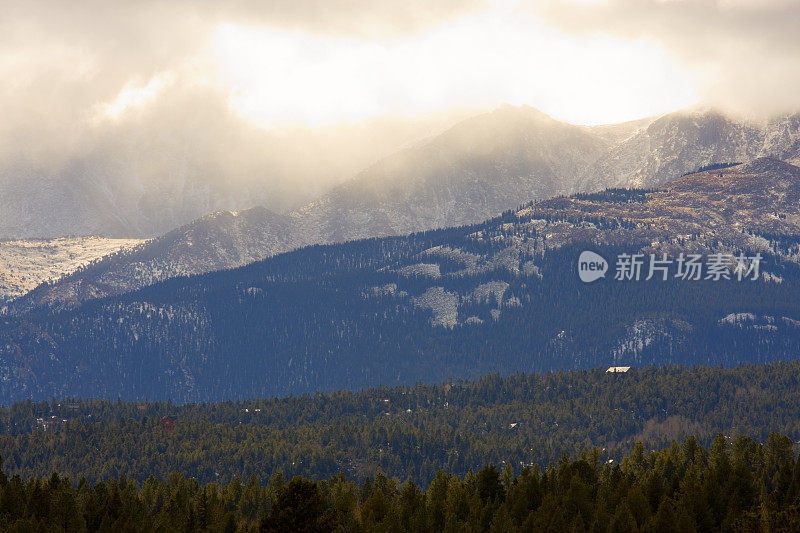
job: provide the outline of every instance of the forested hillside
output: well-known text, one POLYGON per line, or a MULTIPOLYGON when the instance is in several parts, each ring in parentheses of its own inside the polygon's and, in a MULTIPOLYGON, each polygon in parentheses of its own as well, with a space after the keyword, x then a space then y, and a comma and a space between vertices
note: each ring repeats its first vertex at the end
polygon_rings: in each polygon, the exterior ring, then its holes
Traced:
POLYGON ((412 482, 402 483, 380 474, 357 485, 340 475, 319 482, 297 477, 288 482, 279 472, 266 481, 251 477, 245 484, 238 478, 227 484, 212 483, 204 485, 175 473, 165 480, 150 478, 139 486, 125 477, 93 485, 82 480, 75 482, 55 474, 45 480, 10 478, 0 472, 0 528, 12 531, 52 530, 65 531, 255 531, 279 532, 378 531, 608 531, 793 531, 800 527, 800 462, 795 460, 791 439, 772 433, 763 445, 741 436, 731 443, 720 434, 706 450, 693 437, 658 452, 649 452, 639 444, 621 463, 601 461, 597 449, 583 451, 574 461, 566 457, 543 471, 535 466, 515 473, 513 468, 490 465, 461 477, 439 471, 425 490, 412 482))
POLYGON ((87 303, 76 309, 60 311, 43 308, 0 319, 0 402, 73 396, 134 400, 210 401, 425 382, 477 378, 496 371, 503 374, 613 365, 690 364, 731 365, 793 359, 800 353, 800 264, 800 168, 773 160, 762 161, 686 176, 659 191, 622 189, 531 204, 481 224, 395 237, 305 248, 234 270, 171 280, 132 293, 87 303), (578 255, 589 248, 610 259, 622 253, 677 257, 681 253, 762 256, 755 279, 737 280, 732 263, 722 267, 728 279, 687 281, 672 274, 665 280, 616 281, 612 276, 592 284, 582 283, 576 273, 578 255))
POLYGON ((493 374, 478 381, 377 389, 288 398, 176 406, 166 403, 136 403, 93 401, 22 402, 0 412, 0 451, 7 473, 44 477, 55 471, 74 480, 84 477, 92 482, 124 476, 143 483, 151 474, 165 479, 173 470, 204 483, 254 477, 264 480, 275 472, 321 479, 340 473, 357 482, 380 473, 426 485, 439 469, 459 476, 490 463, 511 465, 517 472, 524 466, 555 464, 565 453, 575 458, 580 451, 597 446, 600 459, 617 461, 640 440, 647 449, 657 449, 692 435, 707 446, 719 432, 732 439, 741 434, 764 443, 772 430, 788 435, 792 441, 800 441, 800 362, 782 364, 741 366, 731 370, 702 367, 633 368, 627 374, 607 374, 604 369, 501 377, 493 374))

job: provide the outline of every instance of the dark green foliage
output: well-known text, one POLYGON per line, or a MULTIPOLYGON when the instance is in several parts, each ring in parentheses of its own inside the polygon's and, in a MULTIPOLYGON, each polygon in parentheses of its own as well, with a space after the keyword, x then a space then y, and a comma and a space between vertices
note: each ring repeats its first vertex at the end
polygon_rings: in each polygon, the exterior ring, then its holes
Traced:
MULTIPOLYGON (((22 402, 0 411, 0 449, 7 473, 46 478, 53 470, 74 480, 84 477, 92 483, 124 476, 142 484, 152 475, 165 480, 173 470, 204 483, 229 483, 238 478, 248 503, 241 511, 252 518, 260 512, 252 487, 281 471, 289 479, 298 475, 320 480, 340 473, 356 482, 382 473, 447 493, 447 481, 435 479, 437 470, 463 476, 490 463, 498 466, 499 478, 475 478, 483 502, 497 500, 502 493, 518 502, 541 501, 544 496, 532 485, 528 494, 514 493, 505 480, 511 469, 556 463, 566 454, 574 458, 583 450, 597 447, 599 456, 574 464, 567 479, 551 480, 577 492, 593 482, 591 464, 633 453, 633 460, 644 465, 645 452, 694 435, 681 452, 699 461, 719 465, 720 475, 737 475, 721 450, 728 444, 714 441, 716 434, 749 436, 772 450, 775 461, 765 463, 767 487, 779 503, 798 497, 791 485, 800 475, 789 459, 795 442, 800 441, 800 362, 736 367, 632 368, 627 374, 607 374, 603 370, 487 376, 478 381, 390 388, 211 404, 134 403, 98 401, 22 402), (161 420, 167 416, 175 421, 170 431, 161 420), (789 438, 769 438, 773 430, 789 438), (638 440, 645 444, 641 449, 633 448, 638 440)), ((642 487, 640 498, 656 501, 665 488, 655 477, 642 487)), ((342 494, 341 509, 349 509, 353 497, 365 502, 373 493, 342 494)), ((757 466, 758 456, 750 449, 739 445, 735 452, 757 466)), ((714 499, 708 503, 715 518, 724 511, 714 499)), ((699 492, 702 483, 690 475, 687 487, 699 492)), ((277 475, 271 482, 276 493, 287 482, 277 475)), ((463 501, 450 510, 468 512, 469 502, 463 501)), ((637 520, 646 512, 632 505, 631 512, 637 520)), ((595 520, 579 508, 574 510, 588 521, 595 520)), ((735 497, 746 499, 753 495, 741 490, 735 497)))
POLYGON ((645 452, 640 444, 618 464, 598 460, 598 449, 583 451, 575 461, 565 457, 543 471, 536 467, 522 469, 517 477, 507 467, 501 475, 493 464, 460 477, 439 471, 425 491, 410 481, 402 483, 381 475, 357 485, 337 475, 320 482, 296 476, 287 485, 279 475, 264 486, 254 479, 244 485, 237 479, 226 485, 212 483, 201 485, 174 472, 163 482, 150 477, 140 488, 124 477, 91 485, 82 480, 76 485, 54 473, 48 480, 0 476, 0 528, 5 531, 259 531, 270 532, 387 531, 587 531, 629 532, 716 531, 797 531, 800 525, 800 482, 795 474, 799 464, 786 437, 772 433, 764 446, 742 436, 731 441, 720 434, 707 452, 692 438, 657 452, 645 452))
POLYGON ((699 167, 696 171, 683 174, 682 176, 685 176, 697 173, 699 173, 711 170, 719 170, 727 168, 741 164, 742 163, 736 162, 724 162, 722 163, 713 163, 699 167))
POLYGON ((647 198, 647 194, 654 192, 654 190, 644 189, 610 188, 602 191, 590 193, 577 193, 571 197, 581 200, 597 202, 628 203, 644 203, 647 198))
POLYGON ((333 526, 325 516, 327 509, 316 483, 300 477, 294 477, 287 486, 281 488, 269 513, 262 522, 261 530, 267 532, 280 532, 293 531, 299 533, 324 532, 333 530, 333 526))

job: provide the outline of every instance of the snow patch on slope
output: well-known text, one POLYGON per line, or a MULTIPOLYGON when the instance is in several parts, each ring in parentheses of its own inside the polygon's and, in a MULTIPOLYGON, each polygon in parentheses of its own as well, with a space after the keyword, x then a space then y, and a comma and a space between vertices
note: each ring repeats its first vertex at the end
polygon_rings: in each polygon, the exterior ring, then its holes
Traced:
POLYGON ((0 302, 9 301, 26 293, 47 280, 53 280, 70 273, 103 256, 137 245, 144 241, 137 239, 115 239, 99 237, 79 237, 77 238, 61 238, 45 240, 22 240, 0 241, 0 302))
POLYGON ((459 298, 458 294, 446 291, 443 287, 429 287, 422 295, 414 299, 414 305, 421 308, 429 309, 434 313, 430 324, 452 328, 457 324, 459 298))

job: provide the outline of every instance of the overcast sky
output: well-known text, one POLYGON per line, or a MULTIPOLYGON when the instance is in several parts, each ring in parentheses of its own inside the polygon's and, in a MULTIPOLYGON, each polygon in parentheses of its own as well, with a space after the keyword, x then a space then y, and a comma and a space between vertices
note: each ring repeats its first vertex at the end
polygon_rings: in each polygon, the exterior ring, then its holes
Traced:
POLYGON ((555 27, 577 36, 604 33, 629 42, 639 40, 653 43, 665 52, 688 76, 691 83, 696 87, 698 98, 704 105, 726 108, 758 116, 800 111, 800 2, 793 0, 607 0, 576 3, 567 1, 540 2, 537 11, 555 27))
MULTIPOLYGON (((800 2, 771 0, 539 0, 532 2, 464 0, 369 0, 191 1, 105 0, 75 1, 13 0, 4 4, 0 33, 0 163, 11 159, 33 161, 54 173, 68 161, 94 152, 117 136, 147 139, 149 148, 158 138, 185 139, 209 158, 234 159, 252 175, 267 157, 256 145, 279 134, 285 143, 314 138, 332 154, 320 162, 341 177, 374 156, 470 113, 492 109, 502 103, 528 104, 565 121, 589 124, 625 121, 702 103, 760 117, 800 109, 800 2)), ((215 161, 223 173, 245 172, 231 163, 215 161)))

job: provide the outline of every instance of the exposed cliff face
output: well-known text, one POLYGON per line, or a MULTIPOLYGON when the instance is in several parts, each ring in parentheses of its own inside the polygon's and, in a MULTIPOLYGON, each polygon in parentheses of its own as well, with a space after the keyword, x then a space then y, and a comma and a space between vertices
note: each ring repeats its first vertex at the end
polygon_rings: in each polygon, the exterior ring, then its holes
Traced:
POLYGON ((777 118, 770 121, 766 127, 762 149, 760 155, 773 157, 786 160, 790 160, 800 157, 800 113, 777 118))

